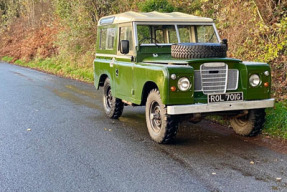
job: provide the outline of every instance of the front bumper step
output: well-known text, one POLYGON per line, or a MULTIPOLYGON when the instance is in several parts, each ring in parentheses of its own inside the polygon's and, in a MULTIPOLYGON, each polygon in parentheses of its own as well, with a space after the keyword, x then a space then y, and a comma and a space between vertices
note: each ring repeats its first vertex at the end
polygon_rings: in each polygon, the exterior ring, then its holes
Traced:
POLYGON ((167 106, 167 114, 172 115, 188 114, 199 113, 219 112, 224 111, 245 110, 253 109, 266 108, 274 107, 275 99, 265 99, 263 100, 244 101, 228 102, 222 102, 218 103, 204 104, 200 103, 187 105, 179 105, 167 106))

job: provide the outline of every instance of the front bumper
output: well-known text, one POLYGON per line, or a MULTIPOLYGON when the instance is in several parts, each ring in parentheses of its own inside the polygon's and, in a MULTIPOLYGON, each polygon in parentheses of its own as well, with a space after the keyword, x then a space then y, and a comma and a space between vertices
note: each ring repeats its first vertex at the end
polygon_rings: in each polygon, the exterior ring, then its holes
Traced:
POLYGON ((167 114, 172 115, 188 114, 199 113, 219 112, 224 111, 245 110, 253 109, 266 108, 274 107, 275 99, 266 99, 264 100, 245 101, 231 102, 224 102, 208 104, 204 104, 200 103, 187 105, 181 105, 167 106, 167 114))

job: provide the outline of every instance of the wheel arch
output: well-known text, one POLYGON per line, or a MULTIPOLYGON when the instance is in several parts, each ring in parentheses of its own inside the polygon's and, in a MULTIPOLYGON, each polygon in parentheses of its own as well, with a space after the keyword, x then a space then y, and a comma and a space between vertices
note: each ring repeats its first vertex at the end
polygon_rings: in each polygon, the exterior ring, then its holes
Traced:
POLYGON ((101 74, 101 75, 97 84, 95 85, 98 90, 100 88, 98 87, 103 87, 104 85, 105 80, 110 77, 106 74, 101 74))
POLYGON ((147 81, 144 85, 142 91, 141 101, 141 105, 145 105, 145 103, 146 103, 149 92, 154 89, 158 89, 159 91, 159 89, 156 83, 152 81, 147 81))

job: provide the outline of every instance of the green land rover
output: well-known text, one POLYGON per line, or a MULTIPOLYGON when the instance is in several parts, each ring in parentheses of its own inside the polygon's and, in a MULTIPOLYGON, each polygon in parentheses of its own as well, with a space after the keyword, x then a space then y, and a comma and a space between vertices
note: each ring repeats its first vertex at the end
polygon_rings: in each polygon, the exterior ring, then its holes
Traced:
POLYGON ((265 108, 274 107, 274 99, 270 98, 271 84, 270 68, 268 64, 256 62, 246 62, 236 59, 226 57, 228 45, 226 38, 221 41, 212 19, 177 12, 169 13, 150 12, 146 13, 137 13, 132 11, 104 17, 99 20, 98 27, 96 59, 94 61, 94 84, 96 88, 103 87, 103 103, 106 115, 114 120, 121 116, 125 105, 140 106, 146 105, 145 115, 148 131, 152 139, 159 143, 168 143, 174 138, 177 132, 179 122, 186 119, 195 123, 200 121, 205 115, 214 114, 230 116, 230 123, 236 133, 245 136, 255 136, 261 132, 265 119, 265 108))

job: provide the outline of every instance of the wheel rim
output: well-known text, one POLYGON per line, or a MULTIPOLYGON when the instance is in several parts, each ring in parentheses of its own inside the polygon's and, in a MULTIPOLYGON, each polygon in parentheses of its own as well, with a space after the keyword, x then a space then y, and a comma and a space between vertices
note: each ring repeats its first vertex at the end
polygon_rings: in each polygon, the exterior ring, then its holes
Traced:
POLYGON ((105 99, 105 107, 108 112, 111 110, 113 97, 111 91, 110 87, 109 87, 106 92, 104 99, 105 99))
POLYGON ((161 112, 160 105, 155 101, 153 101, 150 105, 150 109, 149 113, 150 119, 150 123, 153 130, 153 131, 157 133, 160 132, 162 123, 161 114, 160 116, 161 112))
POLYGON ((248 116, 242 116, 244 117, 236 118, 233 119, 236 124, 242 127, 244 127, 247 123, 248 125, 248 116))

